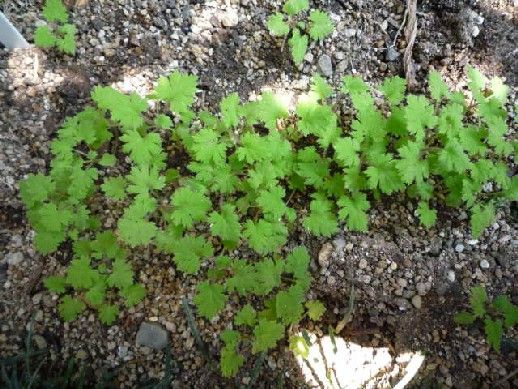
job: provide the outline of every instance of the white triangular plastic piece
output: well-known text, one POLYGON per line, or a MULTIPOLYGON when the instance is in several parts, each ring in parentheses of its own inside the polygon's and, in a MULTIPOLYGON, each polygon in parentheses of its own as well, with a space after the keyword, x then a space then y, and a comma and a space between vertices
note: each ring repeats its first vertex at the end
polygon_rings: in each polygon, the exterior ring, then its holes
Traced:
POLYGON ((18 48, 28 48, 29 44, 13 25, 10 22, 4 14, 0 11, 0 41, 5 47, 9 49, 18 48))

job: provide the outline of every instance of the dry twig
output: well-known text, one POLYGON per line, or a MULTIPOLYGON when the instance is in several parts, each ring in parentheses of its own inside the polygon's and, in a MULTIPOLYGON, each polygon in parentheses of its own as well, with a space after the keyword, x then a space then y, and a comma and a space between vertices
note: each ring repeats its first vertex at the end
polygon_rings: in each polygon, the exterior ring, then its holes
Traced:
POLYGON ((408 16, 407 23, 405 30, 405 37, 407 44, 404 54, 404 64, 405 76, 407 84, 410 89, 415 83, 415 72, 414 65, 412 59, 412 52, 416 37, 417 33, 417 0, 407 0, 407 12, 408 16))

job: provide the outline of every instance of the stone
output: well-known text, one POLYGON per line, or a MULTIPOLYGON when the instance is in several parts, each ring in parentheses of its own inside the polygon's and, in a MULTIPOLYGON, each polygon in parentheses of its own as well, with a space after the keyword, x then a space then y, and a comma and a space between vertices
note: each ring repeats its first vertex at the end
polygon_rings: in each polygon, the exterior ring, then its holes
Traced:
POLYGON ((333 247, 331 243, 325 243, 322 247, 318 255, 318 261, 319 265, 323 268, 327 268, 329 266, 330 262, 329 260, 333 250, 333 247))
POLYGON ((8 253, 5 257, 7 262, 9 266, 15 266, 20 264, 23 260, 23 253, 21 252, 16 252, 12 253, 8 253))
POLYGON ((457 243, 459 244, 456 244, 455 248, 454 248, 456 252, 461 253, 463 252, 465 247, 464 246, 462 243, 457 243))
POLYGON ((419 295, 424 296, 426 294, 427 290, 426 284, 419 282, 421 283, 417 283, 416 288, 419 295))
POLYGON ((156 323, 152 323, 142 322, 136 336, 136 344, 141 346, 145 346, 157 350, 163 349, 168 343, 168 334, 166 330, 160 325, 156 323))
POLYGON ((454 271, 452 270, 448 270, 446 273, 446 279, 451 283, 455 282, 456 276, 454 271))
POLYGON ((324 54, 319 58, 318 62, 318 66, 321 71, 323 75, 328 77, 332 76, 333 70, 332 61, 330 57, 326 54, 324 54))
POLYGON ((363 259, 360 259, 359 264, 360 265, 358 265, 360 269, 364 269, 366 268, 368 264, 366 259, 365 258, 361 258, 363 259))
POLYGON ((41 350, 46 348, 47 347, 47 343, 45 339, 40 335, 36 334, 34 335, 33 336, 33 340, 37 347, 37 348, 41 350))
POLYGON ((386 53, 385 57, 387 61, 392 62, 396 60, 399 56, 399 54, 395 48, 391 46, 389 46, 386 51, 386 53))
POLYGON ((490 265, 490 263, 485 259, 484 259, 480 261, 480 268, 483 269, 489 269, 490 265))
POLYGON ((411 301, 413 306, 418 309, 421 309, 422 305, 422 299, 420 295, 418 294, 417 294, 413 296, 411 301))
POLYGON ((337 252, 340 253, 341 253, 344 251, 346 243, 345 242, 344 238, 340 236, 333 240, 333 243, 337 252))
POLYGON ((235 27, 239 23, 239 19, 237 10, 232 8, 230 8, 224 13, 220 16, 220 20, 222 25, 225 27, 235 27))
POLYGON ((349 28, 344 30, 344 35, 349 38, 354 37, 359 32, 355 29, 349 28))

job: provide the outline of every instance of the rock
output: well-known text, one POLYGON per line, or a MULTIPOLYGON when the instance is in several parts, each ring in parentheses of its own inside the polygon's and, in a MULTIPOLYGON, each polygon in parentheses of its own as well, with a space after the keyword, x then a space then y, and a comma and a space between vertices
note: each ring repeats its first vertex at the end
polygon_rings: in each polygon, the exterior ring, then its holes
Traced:
POLYGON ((234 27, 239 23, 239 19, 237 10, 232 8, 231 8, 226 11, 226 12, 221 15, 220 14, 220 18, 221 24, 225 27, 234 27))
POLYGON ((344 30, 344 35, 349 38, 356 36, 358 31, 355 29, 349 28, 344 30))
POLYGON ((461 253, 463 252, 465 247, 464 246, 462 243, 457 243, 459 244, 456 244, 454 249, 457 253, 461 253))
POLYGON ((331 243, 325 243, 322 247, 318 255, 318 261, 319 265, 323 268, 327 268, 328 267, 330 262, 329 260, 333 250, 333 247, 331 243))
POLYGON ((455 272, 452 270, 448 270, 445 275, 446 279, 451 283, 455 282, 456 276, 455 277, 455 272))
POLYGON ((366 268, 368 264, 366 259, 365 258, 361 258, 363 259, 360 259, 359 264, 360 265, 358 265, 360 269, 364 269, 366 268))
POLYGON ((340 236, 333 240, 333 243, 337 252, 341 254, 344 251, 345 247, 345 241, 343 237, 341 236, 340 236))
POLYGON ((13 253, 9 253, 5 256, 6 260, 10 267, 11 266, 15 266, 20 264, 23 260, 23 253, 21 252, 15 252, 13 253))
POLYGON ((41 350, 46 348, 47 347, 47 343, 46 340, 40 335, 36 334, 34 335, 33 336, 33 340, 37 347, 37 348, 41 350))
POLYGON ((386 51, 386 55, 385 56, 387 61, 392 62, 396 60, 399 56, 399 54, 395 48, 391 46, 389 46, 386 51))
POLYGON ((127 346, 118 346, 118 350, 117 355, 120 359, 124 359, 128 354, 129 349, 128 348, 127 346))
POLYGON ((418 294, 417 294, 413 296, 411 301, 413 306, 418 309, 421 309, 422 303, 422 299, 420 295, 418 294))
POLYGON ((419 295, 424 296, 426 294, 427 290, 426 284, 419 282, 421 283, 417 283, 416 288, 419 295))
POLYGON ((164 348, 168 343, 168 335, 166 330, 162 328, 162 326, 156 323, 152 323, 142 322, 136 336, 136 341, 137 345, 145 346, 154 349, 159 350, 164 348))
POLYGON ((483 269, 489 269, 490 265, 490 263, 486 260, 484 259, 480 261, 480 268, 483 269))
POLYGON ((328 77, 332 76, 333 70, 331 58, 326 54, 324 54, 319 58, 318 63, 319 68, 323 74, 323 75, 328 77))

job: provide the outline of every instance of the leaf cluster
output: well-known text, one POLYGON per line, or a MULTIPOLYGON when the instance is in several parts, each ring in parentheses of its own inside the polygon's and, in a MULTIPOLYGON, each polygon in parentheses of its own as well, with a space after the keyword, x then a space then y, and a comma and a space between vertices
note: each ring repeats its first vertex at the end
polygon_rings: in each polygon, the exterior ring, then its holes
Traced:
MULTIPOLYGON (((314 76, 309 93, 301 97, 291 114, 273 94, 265 92, 257 100, 242 103, 235 92, 222 99, 219 112, 193 112, 197 77, 176 72, 159 79, 153 92, 146 99, 134 93, 124 94, 110 87, 95 87, 91 94, 93 104, 64 122, 50 146, 53 156, 48 174, 32 174, 20 183, 20 194, 35 233, 34 244, 39 253, 50 254, 66 241, 72 241, 73 258, 64 275, 50 277, 44 282, 50 290, 62 294, 59 310, 65 320, 73 319, 87 308, 96 310, 101 320, 109 324, 117 317, 120 304, 131 306, 144 297, 144 288, 136 283, 127 253, 145 249, 168 256, 178 271, 203 278, 197 285, 194 302, 200 315, 210 320, 224 310, 229 299, 244 301, 244 306, 234 316, 235 335, 222 335, 221 371, 225 375, 234 375, 243 363, 242 351, 263 352, 284 338, 285 329, 306 317, 317 321, 325 309, 319 302, 305 302, 310 282, 309 253, 301 246, 284 255, 289 234, 298 226, 317 236, 333 236, 343 224, 351 231, 366 231, 370 204, 382 196, 404 192, 417 203, 416 215, 427 229, 436 222, 438 203, 470 208, 472 232, 476 236, 491 224, 498 202, 516 199, 516 180, 507 174, 507 160, 514 157, 516 145, 506 140, 505 89, 497 81, 487 82, 476 72, 469 70, 472 101, 448 89, 436 72, 429 75, 429 96, 406 94, 405 81, 398 77, 387 78, 376 91, 358 77, 345 76, 342 88, 356 112, 349 124, 328 101, 334 90, 319 76, 314 76), (380 91, 385 99, 374 100, 380 91)), ((297 10, 297 2, 290 2, 290 12, 297 10)))
POLYGON ((327 13, 319 10, 311 10, 309 14, 309 22, 302 21, 302 14, 309 10, 309 4, 308 0, 287 0, 284 4, 281 12, 277 12, 269 16, 266 23, 268 29, 271 35, 281 37, 288 39, 288 43, 293 61, 297 66, 301 64, 308 48, 309 40, 317 41, 321 41, 331 34, 334 28, 334 25, 327 13))
POLYGON ((72 24, 68 23, 68 13, 61 0, 46 0, 45 4, 42 11, 42 15, 48 24, 38 26, 34 33, 34 41, 35 45, 41 48, 55 48, 63 53, 74 55, 76 50, 75 35, 77 31, 76 27, 72 24))
POLYGON ((499 353, 501 344, 504 328, 509 329, 514 327, 518 322, 518 307, 510 302, 507 296, 503 295, 499 295, 490 302, 485 290, 481 285, 471 288, 469 302, 471 310, 459 312, 455 315, 454 320, 457 324, 466 325, 472 324, 477 320, 481 320, 484 324, 484 329, 487 341, 492 348, 499 353))

